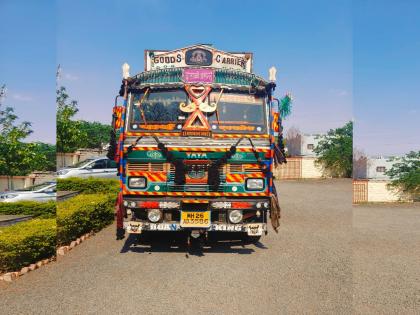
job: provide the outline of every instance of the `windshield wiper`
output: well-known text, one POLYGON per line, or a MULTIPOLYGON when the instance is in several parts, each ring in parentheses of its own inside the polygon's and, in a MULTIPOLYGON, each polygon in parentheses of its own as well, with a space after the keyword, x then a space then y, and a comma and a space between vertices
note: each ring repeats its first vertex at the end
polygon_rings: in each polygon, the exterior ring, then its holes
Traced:
POLYGON ((148 94, 150 90, 150 88, 147 88, 146 92, 144 94, 138 104, 133 104, 136 106, 138 106, 143 120, 146 125, 147 125, 147 123, 144 112, 142 106, 142 104, 148 94))

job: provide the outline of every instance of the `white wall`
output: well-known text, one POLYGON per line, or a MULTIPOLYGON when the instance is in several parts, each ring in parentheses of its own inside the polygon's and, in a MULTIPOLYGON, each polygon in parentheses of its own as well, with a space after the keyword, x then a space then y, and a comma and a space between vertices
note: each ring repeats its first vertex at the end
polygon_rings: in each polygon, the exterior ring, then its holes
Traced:
POLYGON ((316 178, 322 178, 323 174, 321 168, 315 165, 315 162, 316 158, 314 157, 303 157, 302 160, 302 178, 309 178, 307 179, 316 178))
POLYGON ((369 180, 368 185, 368 202, 389 202, 404 201, 408 201, 406 197, 405 199, 401 194, 390 189, 388 189, 387 185, 390 181, 373 180, 369 180))

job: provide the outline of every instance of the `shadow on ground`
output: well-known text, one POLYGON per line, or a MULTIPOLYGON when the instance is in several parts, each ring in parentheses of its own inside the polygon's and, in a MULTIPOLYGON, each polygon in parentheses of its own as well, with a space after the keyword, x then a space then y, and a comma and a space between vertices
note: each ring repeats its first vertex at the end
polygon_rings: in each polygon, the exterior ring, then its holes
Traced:
POLYGON ((202 242, 193 239, 189 246, 187 242, 187 234, 168 232, 155 232, 153 233, 146 233, 139 235, 129 234, 125 241, 120 253, 135 252, 142 253, 165 252, 184 252, 186 256, 190 255, 195 256, 203 256, 207 253, 218 253, 251 254, 256 251, 252 248, 255 247, 262 249, 268 249, 265 245, 260 242, 252 243, 241 240, 232 240, 223 235, 219 236, 211 236, 208 241, 202 242))

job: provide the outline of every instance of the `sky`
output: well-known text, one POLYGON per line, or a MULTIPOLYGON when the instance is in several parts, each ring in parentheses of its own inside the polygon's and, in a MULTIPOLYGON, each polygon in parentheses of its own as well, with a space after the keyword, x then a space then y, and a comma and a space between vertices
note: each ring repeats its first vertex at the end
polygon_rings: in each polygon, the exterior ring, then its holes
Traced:
POLYGON ((38 141, 50 143, 55 143, 55 59, 56 53, 55 10, 54 1, 44 1, 0 0, 0 86, 5 84, 7 89, 6 97, 3 101, 3 106, 13 107, 20 121, 28 121, 32 123, 33 134, 27 140, 38 141))
POLYGON ((278 70, 276 96, 280 98, 288 91, 294 96, 292 115, 284 121, 286 130, 292 127, 298 128, 302 133, 323 133, 355 118, 355 147, 371 155, 401 154, 413 149, 419 149, 418 133, 419 81, 419 38, 420 22, 414 18, 419 7, 415 0, 391 1, 370 0, 266 1, 261 4, 251 1, 189 1, 151 0, 101 1, 97 0, 49 1, 36 2, 0 0, 1 29, 6 31, 0 52, 0 84, 6 83, 9 90, 5 104, 14 106, 20 118, 33 122, 34 132, 30 139, 54 142, 55 72, 57 64, 61 65, 62 72, 59 84, 65 86, 71 98, 78 101, 79 112, 76 118, 110 123, 114 99, 121 83, 121 66, 125 61, 131 65, 131 75, 143 71, 143 49, 174 49, 198 43, 209 43, 224 51, 249 51, 254 53, 254 72, 266 78, 270 67, 274 65, 278 70), (17 16, 21 22, 15 23, 17 16))
POLYGON ((351 107, 352 73, 351 6, 349 1, 306 1, 297 5, 294 1, 267 1, 265 5, 256 5, 255 1, 156 1, 59 1, 57 7, 57 58, 63 69, 62 84, 66 86, 71 96, 79 101, 79 118, 110 122, 114 97, 118 92, 121 80, 121 65, 127 61, 131 67, 131 75, 143 71, 143 53, 145 49, 174 49, 198 43, 209 43, 224 51, 249 51, 254 53, 254 72, 266 78, 270 67, 276 65, 278 81, 277 96, 282 97, 289 90, 294 98, 293 113, 285 126, 294 126, 306 133, 323 132, 342 125, 352 118, 351 107))
POLYGON ((368 155, 400 155, 411 150, 420 150, 420 17, 420 1, 413 0, 393 1, 363 1, 354 1, 353 14, 353 61, 354 65, 353 82, 353 108, 355 120, 354 139, 354 146, 368 155))

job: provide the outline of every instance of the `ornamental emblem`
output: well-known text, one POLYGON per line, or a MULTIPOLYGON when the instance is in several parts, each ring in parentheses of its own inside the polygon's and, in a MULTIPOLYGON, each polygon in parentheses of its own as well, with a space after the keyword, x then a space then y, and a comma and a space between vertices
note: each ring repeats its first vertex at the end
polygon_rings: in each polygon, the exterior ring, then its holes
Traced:
POLYGON ((159 159, 163 157, 161 153, 157 151, 149 151, 146 153, 147 157, 148 157, 152 159, 159 159))

